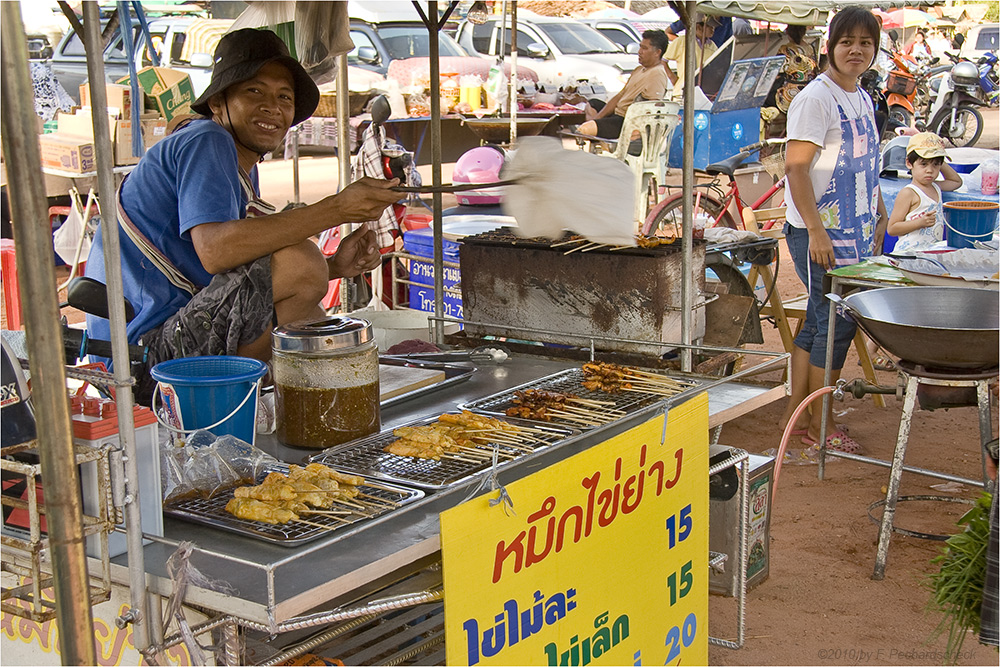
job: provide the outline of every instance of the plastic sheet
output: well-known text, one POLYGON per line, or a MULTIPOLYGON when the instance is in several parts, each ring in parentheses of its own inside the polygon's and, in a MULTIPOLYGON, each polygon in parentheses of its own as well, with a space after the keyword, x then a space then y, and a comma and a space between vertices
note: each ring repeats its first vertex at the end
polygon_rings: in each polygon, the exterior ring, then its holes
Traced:
POLYGON ((634 246, 638 222, 634 220, 634 174, 628 166, 614 158, 576 150, 565 150, 558 139, 550 137, 525 137, 519 140, 517 150, 503 176, 518 181, 505 188, 505 211, 518 221, 517 231, 521 236, 559 238, 565 230, 570 230, 594 242, 616 245, 634 246))

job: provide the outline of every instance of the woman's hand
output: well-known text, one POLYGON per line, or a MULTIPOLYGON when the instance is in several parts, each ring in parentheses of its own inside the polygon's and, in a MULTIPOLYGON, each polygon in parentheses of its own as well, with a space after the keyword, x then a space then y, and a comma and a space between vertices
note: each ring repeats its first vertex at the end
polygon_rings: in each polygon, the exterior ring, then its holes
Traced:
POLYGON ((818 264, 828 271, 835 267, 835 261, 833 245, 831 240, 825 229, 821 227, 817 231, 812 228, 808 228, 810 258, 814 263, 818 264))
POLYGON ((377 246, 377 238, 374 232, 366 227, 362 226, 349 235, 341 242, 335 255, 327 260, 330 279, 354 277, 364 272, 377 268, 381 263, 381 255, 377 246))

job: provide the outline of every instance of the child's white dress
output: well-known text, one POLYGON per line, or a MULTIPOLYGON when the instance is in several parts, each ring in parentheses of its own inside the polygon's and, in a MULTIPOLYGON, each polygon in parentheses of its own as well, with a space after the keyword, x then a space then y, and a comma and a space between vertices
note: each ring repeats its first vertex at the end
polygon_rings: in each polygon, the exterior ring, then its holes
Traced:
POLYGON ((903 187, 912 189, 919 196, 919 204, 906 218, 911 219, 928 211, 935 211, 935 222, 933 226, 920 228, 899 237, 893 250, 896 254, 928 249, 936 242, 943 240, 944 236, 944 219, 942 195, 940 188, 936 183, 932 184, 936 191, 938 200, 934 201, 918 187, 911 183, 903 187))

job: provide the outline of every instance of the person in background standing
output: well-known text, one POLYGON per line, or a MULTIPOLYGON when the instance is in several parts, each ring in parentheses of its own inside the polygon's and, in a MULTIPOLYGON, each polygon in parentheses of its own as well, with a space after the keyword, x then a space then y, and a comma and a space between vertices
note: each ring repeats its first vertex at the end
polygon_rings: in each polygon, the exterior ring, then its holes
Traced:
MULTIPOLYGON (((671 98, 678 101, 682 98, 684 87, 685 57, 685 48, 683 40, 674 40, 668 47, 663 56, 663 67, 673 87, 671 98), (676 74, 666 63, 670 60, 675 61, 677 69, 676 74)), ((718 48, 715 43, 711 40, 718 22, 715 17, 698 14, 694 28, 696 40, 696 73, 700 70, 704 63, 718 48)))
MULTIPOLYGON (((796 272, 809 291, 805 322, 794 342, 791 360, 791 396, 780 425, 785 428, 799 404, 811 393, 823 386, 830 309, 822 288, 824 273, 836 267, 854 264, 880 251, 886 224, 885 208, 878 186, 879 140, 872 99, 858 87, 859 77, 873 65, 880 38, 879 24, 874 15, 863 7, 849 6, 839 10, 830 23, 828 48, 829 67, 794 97, 788 111, 786 161, 788 197, 787 220, 784 231, 796 272)), ((837 316, 833 346, 832 383, 838 379, 856 330, 856 324, 837 316)), ((810 413, 802 412, 793 426, 793 433, 802 437, 802 443, 812 446, 818 442, 823 412, 815 402, 810 413)), ((826 448, 855 453, 862 449, 840 426, 835 426, 825 441, 826 448)), ((827 424, 834 425, 832 403, 827 415, 827 424)))

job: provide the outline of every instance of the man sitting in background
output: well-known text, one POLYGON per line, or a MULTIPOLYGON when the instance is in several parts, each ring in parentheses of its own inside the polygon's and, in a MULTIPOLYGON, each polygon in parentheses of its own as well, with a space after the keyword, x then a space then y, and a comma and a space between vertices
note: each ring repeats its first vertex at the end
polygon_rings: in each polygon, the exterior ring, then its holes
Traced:
POLYGON ((667 77, 660 64, 668 43, 666 35, 662 30, 647 30, 643 34, 638 53, 639 65, 633 72, 622 90, 606 103, 596 100, 589 101, 586 111, 587 120, 577 128, 577 133, 617 140, 623 127, 625 114, 629 106, 636 101, 662 99, 666 91, 667 77))

